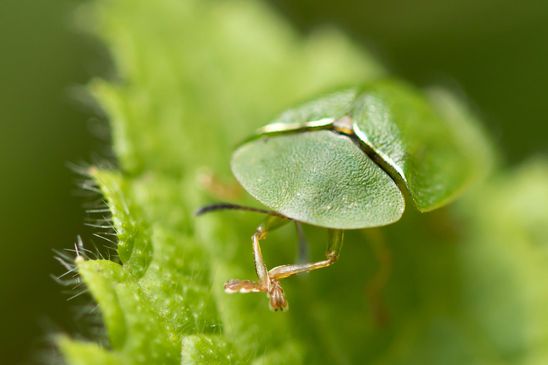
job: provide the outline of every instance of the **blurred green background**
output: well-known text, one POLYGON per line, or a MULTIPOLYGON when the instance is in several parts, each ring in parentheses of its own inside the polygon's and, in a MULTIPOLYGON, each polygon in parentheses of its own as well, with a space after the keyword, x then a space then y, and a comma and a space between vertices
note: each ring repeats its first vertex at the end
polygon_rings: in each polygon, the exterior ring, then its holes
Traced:
MULTIPOLYGON (((80 318, 65 290, 51 279, 50 274, 61 274, 63 269, 54 259, 53 249, 70 249, 78 234, 91 241, 90 230, 84 226, 85 215, 83 206, 87 199, 77 186, 79 178, 70 168, 70 162, 79 165, 108 158, 109 151, 104 122, 97 118, 97 113, 83 102, 80 87, 92 77, 108 75, 108 57, 95 41, 77 31, 71 14, 82 1, 4 0, 0 3, 0 165, 2 169, 0 222, 2 261, 0 268, 1 362, 7 364, 37 361, 47 349, 48 333, 55 331, 75 332, 80 318)), ((418 84, 444 83, 460 87, 483 117, 507 163, 514 164, 531 155, 548 152, 548 115, 544 114, 548 73, 548 2, 531 0, 521 2, 485 0, 442 1, 426 0, 412 2, 343 0, 319 3, 311 0, 272 0, 273 5, 303 32, 326 24, 339 26, 370 49, 395 73, 418 84)))

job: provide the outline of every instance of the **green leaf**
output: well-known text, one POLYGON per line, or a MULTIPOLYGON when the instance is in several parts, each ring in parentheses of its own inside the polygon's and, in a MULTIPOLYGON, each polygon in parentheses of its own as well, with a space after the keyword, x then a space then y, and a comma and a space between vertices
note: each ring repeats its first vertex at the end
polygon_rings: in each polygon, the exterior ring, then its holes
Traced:
MULTIPOLYGON (((230 213, 195 218, 192 213, 203 203, 218 199, 201 177, 210 170, 218 174, 214 180, 230 182, 229 163, 233 145, 286 107, 329 89, 378 77, 382 70, 337 32, 328 31, 305 38, 298 36, 265 6, 253 1, 97 0, 83 14, 94 19, 95 30, 112 51, 120 78, 117 82, 96 81, 90 87, 112 122, 114 148, 120 163, 120 171, 90 170, 108 203, 119 242, 119 261, 76 259, 81 276, 99 306, 107 330, 108 346, 61 338, 59 344, 68 364, 306 364, 543 364, 548 361, 547 254, 548 163, 542 161, 516 172, 503 173, 451 208, 423 215, 408 212, 400 222, 387 228, 349 232, 340 261, 335 267, 283 282, 292 307, 288 314, 271 313, 263 295, 226 295, 222 289, 224 281, 233 278, 254 278, 249 238, 261 217, 230 213)), ((285 228, 273 234, 263 247, 268 266, 294 261, 295 232, 285 228)), ((322 258, 325 231, 306 227, 312 258, 322 258)))

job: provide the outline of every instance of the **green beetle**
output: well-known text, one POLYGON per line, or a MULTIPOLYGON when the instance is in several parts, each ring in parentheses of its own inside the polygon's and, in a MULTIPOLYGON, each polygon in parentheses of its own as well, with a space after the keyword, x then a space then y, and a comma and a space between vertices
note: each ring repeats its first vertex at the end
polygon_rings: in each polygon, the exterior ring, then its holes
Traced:
POLYGON ((336 92, 283 113, 280 117, 264 127, 237 148, 233 155, 231 165, 233 173, 245 190, 271 210, 263 210, 228 204, 213 205, 203 208, 199 213, 221 209, 247 209, 265 213, 269 216, 258 228, 252 238, 255 266, 259 281, 231 280, 224 285, 227 293, 263 292, 267 294, 272 310, 284 310, 288 306, 279 280, 296 274, 330 266, 337 261, 342 246, 344 230, 384 226, 398 221, 404 213, 406 198, 421 212, 430 211, 448 203, 481 174, 484 164, 481 150, 472 147, 483 137, 471 121, 471 116, 446 94, 439 94, 432 98, 406 84, 393 80, 379 80, 365 85, 336 92), (319 262, 279 266, 268 270, 263 260, 259 241, 266 238, 267 233, 290 221, 328 228, 328 246, 325 259, 319 262))

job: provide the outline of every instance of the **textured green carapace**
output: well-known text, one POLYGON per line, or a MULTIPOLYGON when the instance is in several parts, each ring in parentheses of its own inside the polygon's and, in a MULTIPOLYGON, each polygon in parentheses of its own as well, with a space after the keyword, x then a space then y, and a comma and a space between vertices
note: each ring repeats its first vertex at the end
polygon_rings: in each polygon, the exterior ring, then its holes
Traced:
POLYGON ((463 137, 459 130, 469 130, 470 120, 461 119, 458 126, 437 112, 434 105, 420 92, 403 83, 390 80, 380 82, 370 83, 366 85, 353 103, 352 117, 356 134, 387 164, 395 171, 404 182, 417 208, 421 211, 429 211, 447 203, 471 181, 478 173, 469 150, 472 146, 459 138, 463 137))
POLYGON ((390 177, 363 152, 350 138, 327 131, 312 131, 301 133, 262 138, 246 144, 237 150, 233 157, 232 164, 233 172, 248 192, 269 207, 293 219, 303 222, 325 227, 343 229, 352 229, 386 225, 398 221, 404 210, 404 199, 399 189, 390 177))
MULTIPOLYGON (((352 108, 358 90, 354 88, 333 93, 314 101, 308 102, 297 108, 288 110, 282 114, 265 128, 272 126, 274 130, 278 129, 287 130, 295 130, 303 128, 306 129, 310 122, 343 117, 348 114, 352 108)), ((263 130, 258 133, 269 132, 263 130)))
MULTIPOLYGON (((484 141, 477 143, 483 137, 470 114, 464 113, 458 102, 447 94, 429 99, 426 94, 403 83, 386 79, 370 82, 361 87, 336 92, 288 111, 259 131, 259 136, 270 136, 268 144, 261 140, 249 142, 236 152, 232 165, 233 171, 244 188, 265 205, 291 218, 316 225, 337 228, 359 228, 388 224, 400 218, 404 204, 399 202, 400 196, 393 193, 394 181, 409 194, 419 211, 429 211, 447 203, 480 174, 478 161, 483 160, 484 150, 470 147, 470 142, 482 146, 484 141), (367 159, 368 163, 349 163, 350 154, 331 146, 332 132, 317 134, 314 143, 306 130, 335 129, 333 122, 348 116, 350 132, 361 145, 361 149, 355 146, 356 156, 367 159), (341 176, 348 179, 356 179, 354 183, 341 183, 341 176), (386 179, 386 174, 379 174, 379 165, 393 180, 386 179), (280 138, 279 133, 293 133, 292 137, 280 138), (337 169, 362 169, 359 171, 337 171, 337 169), (375 194, 391 194, 381 198, 375 194), (366 152, 378 165, 365 156, 366 152), (362 185, 363 192, 355 185, 362 185), (349 194, 354 200, 348 200, 349 194), (386 187, 379 186, 384 182, 386 187)), ((341 137, 351 145, 350 137, 341 137)))

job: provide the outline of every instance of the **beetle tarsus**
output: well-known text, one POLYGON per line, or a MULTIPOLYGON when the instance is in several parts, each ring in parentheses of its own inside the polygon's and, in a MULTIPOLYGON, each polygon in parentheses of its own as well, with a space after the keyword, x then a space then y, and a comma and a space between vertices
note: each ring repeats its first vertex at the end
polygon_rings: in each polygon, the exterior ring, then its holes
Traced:
POLYGON ((266 286, 258 282, 247 280, 238 280, 236 279, 227 281, 224 286, 224 291, 229 294, 240 293, 244 294, 247 293, 255 293, 262 292, 266 293, 269 300, 269 306, 272 311, 284 311, 288 309, 288 304, 284 294, 284 291, 278 280, 268 278, 268 285, 266 286))
POLYGON ((256 282, 248 280, 237 280, 235 279, 227 281, 224 285, 224 291, 229 294, 238 293, 248 293, 263 292, 267 290, 260 284, 256 282))
POLYGON ((288 303, 285 297, 283 288, 281 286, 278 280, 270 279, 270 287, 268 292, 269 304, 270 309, 274 311, 286 311, 288 308, 288 303))

